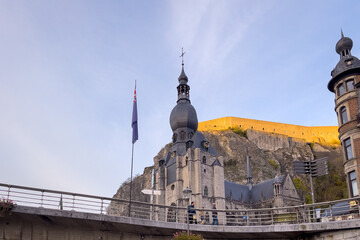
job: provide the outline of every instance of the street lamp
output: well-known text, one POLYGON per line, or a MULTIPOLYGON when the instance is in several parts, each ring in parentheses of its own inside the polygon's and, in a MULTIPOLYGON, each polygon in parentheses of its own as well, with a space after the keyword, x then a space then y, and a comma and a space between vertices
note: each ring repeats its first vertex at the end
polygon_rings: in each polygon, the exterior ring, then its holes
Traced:
MULTIPOLYGON (((192 192, 192 190, 188 187, 183 190, 184 199, 187 199, 187 204, 189 207, 189 202, 192 192)), ((187 235, 191 234, 189 232, 189 208, 187 211, 187 235)))

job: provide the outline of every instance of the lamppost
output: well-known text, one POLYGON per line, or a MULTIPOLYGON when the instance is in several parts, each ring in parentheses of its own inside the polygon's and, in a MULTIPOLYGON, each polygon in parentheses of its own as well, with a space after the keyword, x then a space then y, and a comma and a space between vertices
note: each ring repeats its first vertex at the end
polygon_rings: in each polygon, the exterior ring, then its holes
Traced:
MULTIPOLYGON (((188 187, 183 190, 184 198, 185 199, 187 199, 187 206, 189 206, 189 202, 192 192, 192 190, 188 187)), ((187 235, 191 234, 189 232, 189 208, 187 211, 187 235)))

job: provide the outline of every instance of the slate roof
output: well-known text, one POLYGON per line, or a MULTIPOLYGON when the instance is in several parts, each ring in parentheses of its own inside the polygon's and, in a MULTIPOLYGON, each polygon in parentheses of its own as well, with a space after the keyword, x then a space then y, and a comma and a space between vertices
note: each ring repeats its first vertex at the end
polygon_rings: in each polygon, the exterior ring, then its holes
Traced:
POLYGON ((224 182, 225 188, 225 195, 226 199, 231 199, 235 201, 246 203, 255 203, 259 202, 263 200, 271 199, 274 195, 273 189, 273 185, 275 182, 279 182, 283 185, 285 178, 284 174, 280 176, 275 178, 252 186, 251 189, 247 185, 243 185, 227 181, 224 182))
MULTIPOLYGON (((219 156, 209 142, 208 150, 207 151, 204 147, 203 142, 207 141, 207 140, 204 135, 200 132, 195 132, 194 136, 191 138, 192 144, 191 149, 193 149, 200 148, 214 156, 219 156)), ((171 157, 171 153, 175 151, 176 151, 176 155, 182 156, 186 154, 186 143, 180 143, 182 142, 174 144, 171 148, 171 149, 166 155, 164 161, 165 159, 165 166, 169 166, 175 163, 175 157, 171 157)), ((219 165, 221 166, 220 162, 216 159, 213 164, 214 165, 219 165)))
POLYGON ((348 37, 344 37, 342 33, 342 38, 340 39, 336 45, 336 52, 340 55, 340 59, 338 63, 331 73, 332 78, 329 82, 328 84, 328 88, 331 92, 335 92, 334 87, 335 85, 338 81, 340 79, 347 74, 358 73, 360 72, 360 60, 356 57, 351 55, 351 51, 353 44, 352 40, 348 37), (344 57, 342 54, 343 51, 348 51, 348 52, 344 57))
MULTIPOLYGON (((195 132, 195 133, 191 139, 190 138, 191 143, 191 147, 189 148, 193 149, 200 148, 214 156, 219 156, 209 142, 209 145, 208 150, 205 149, 203 143, 204 142, 208 142, 204 135, 200 132, 195 132)), ((186 143, 182 143, 180 142, 174 144, 171 149, 171 152, 176 151, 176 154, 180 156, 181 156, 185 155, 187 150, 186 147, 186 143)))

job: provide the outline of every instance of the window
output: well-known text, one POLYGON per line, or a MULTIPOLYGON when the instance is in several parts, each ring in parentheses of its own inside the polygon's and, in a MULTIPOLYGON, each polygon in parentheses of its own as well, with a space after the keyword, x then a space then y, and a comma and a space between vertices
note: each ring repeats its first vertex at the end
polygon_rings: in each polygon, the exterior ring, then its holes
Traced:
POLYGON ((174 133, 172 139, 174 144, 177 140, 177 135, 178 134, 174 133))
POLYGON ((348 138, 344 140, 344 148, 347 161, 348 160, 353 158, 352 148, 351 144, 351 140, 352 139, 348 138))
POLYGON ((190 132, 188 135, 188 136, 190 140, 193 136, 194 135, 193 132, 190 132))
POLYGON ((206 185, 204 188, 204 196, 208 196, 208 187, 206 185))
POLYGON ((338 96, 340 96, 344 94, 345 93, 345 89, 343 84, 340 84, 338 87, 338 96))
POLYGON ((187 134, 183 131, 181 131, 180 134, 180 140, 185 140, 185 135, 187 134))
POLYGON ((352 79, 353 80, 346 81, 347 92, 348 91, 350 91, 354 89, 354 80, 352 79))
POLYGON ((340 108, 341 124, 346 124, 344 123, 348 122, 346 107, 342 107, 340 108))
POLYGON ((203 156, 202 161, 203 164, 206 164, 206 158, 207 157, 203 156))
POLYGON ((207 151, 209 150, 209 142, 205 141, 203 141, 202 144, 203 148, 207 151))
POLYGON ((359 195, 358 188, 357 184, 356 175, 355 171, 353 171, 349 173, 350 190, 352 196, 350 197, 354 197, 359 195))

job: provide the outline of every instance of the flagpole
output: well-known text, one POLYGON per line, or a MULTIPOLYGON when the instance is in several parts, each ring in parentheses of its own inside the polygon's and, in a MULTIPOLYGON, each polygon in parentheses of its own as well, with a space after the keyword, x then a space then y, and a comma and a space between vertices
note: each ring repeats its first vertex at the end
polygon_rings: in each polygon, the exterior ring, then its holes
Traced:
POLYGON ((131 208, 132 192, 132 182, 133 166, 133 160, 134 146, 134 142, 132 145, 132 152, 131 167, 131 171, 130 186, 130 194, 129 207, 129 211, 128 215, 130 218, 131 208))
POLYGON ((132 135, 132 148, 131 167, 130 188, 129 207, 129 211, 128 215, 129 217, 131 216, 132 190, 133 172, 133 164, 134 148, 134 144, 138 139, 138 134, 137 115, 137 109, 136 90, 136 81, 135 79, 135 83, 134 98, 133 105, 132 124, 132 130, 133 128, 132 135))

